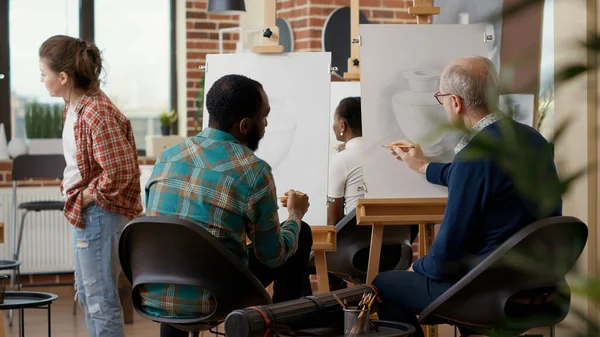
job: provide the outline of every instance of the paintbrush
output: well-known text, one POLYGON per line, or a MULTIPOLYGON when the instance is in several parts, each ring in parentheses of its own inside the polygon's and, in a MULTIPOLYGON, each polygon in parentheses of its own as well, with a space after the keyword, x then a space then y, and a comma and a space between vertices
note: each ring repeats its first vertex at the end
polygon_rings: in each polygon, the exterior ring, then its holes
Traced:
POLYGON ((342 307, 342 308, 347 309, 347 307, 336 294, 332 294, 335 299, 342 307))

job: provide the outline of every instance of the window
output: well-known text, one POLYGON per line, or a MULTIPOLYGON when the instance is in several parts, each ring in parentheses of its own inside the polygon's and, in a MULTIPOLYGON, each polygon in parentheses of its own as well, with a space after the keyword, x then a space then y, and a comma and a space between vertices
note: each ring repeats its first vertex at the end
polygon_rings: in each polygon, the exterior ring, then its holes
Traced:
POLYGON ((40 80, 38 49, 46 38, 58 34, 93 39, 103 53, 104 68, 102 89, 131 121, 135 135, 137 148, 143 155, 147 136, 160 134, 159 116, 161 112, 177 109, 175 55, 175 0, 0 0, 0 81, 0 122, 5 124, 6 131, 19 138, 25 138, 24 103, 35 100, 44 103, 62 103, 62 98, 51 98, 40 80))
POLYGON ((95 0, 95 28, 94 33, 96 43, 103 53, 105 73, 103 90, 119 108, 131 121, 135 135, 137 148, 145 149, 147 136, 160 135, 159 113, 171 111, 171 73, 170 69, 171 59, 171 27, 170 0, 95 0))
POLYGON ((548 0, 544 2, 542 18, 543 25, 542 30, 542 50, 540 66, 540 88, 538 112, 539 110, 538 123, 539 130, 548 140, 553 137, 555 125, 554 124, 554 0, 548 0))
POLYGON ((63 103, 63 99, 50 97, 48 92, 40 81, 40 75, 38 49, 45 40, 52 35, 61 34, 78 37, 79 18, 78 13, 78 0, 9 0, 9 33, 10 73, 8 77, 10 84, 10 120, 12 136, 18 138, 26 138, 25 127, 25 112, 24 107, 27 102, 36 100, 42 103, 63 103), (32 25, 31 22, 38 22, 43 24, 32 25))

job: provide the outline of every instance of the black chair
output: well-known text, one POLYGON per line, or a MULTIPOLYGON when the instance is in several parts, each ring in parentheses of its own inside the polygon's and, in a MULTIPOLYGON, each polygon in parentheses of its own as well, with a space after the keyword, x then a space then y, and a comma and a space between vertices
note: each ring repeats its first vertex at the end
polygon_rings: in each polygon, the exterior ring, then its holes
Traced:
MULTIPOLYGON (((20 252, 25 221, 27 214, 32 211, 62 211, 64 207, 64 201, 60 200, 45 200, 25 202, 17 204, 17 182, 25 180, 42 178, 47 179, 63 179, 63 175, 66 163, 63 155, 21 155, 13 159, 12 170, 12 184, 13 216, 13 260, 19 261, 20 252), (21 221, 19 227, 17 227, 17 216, 18 210, 24 211, 21 216, 21 221)), ((11 279, 11 288, 14 288, 16 281, 18 271, 13 271, 11 279)), ((12 313, 9 311, 9 325, 12 325, 12 313)), ((20 283, 17 288, 20 289, 20 283)))
MULTIPOLYGON (((62 180, 66 163, 63 155, 21 155, 13 159, 12 174, 13 201, 17 201, 17 182, 24 180, 41 178, 62 180)), ((13 258, 18 261, 22 240, 24 222, 27 214, 32 211, 38 212, 41 211, 63 211, 64 205, 64 201, 60 200, 41 200, 39 201, 24 202, 19 204, 13 202, 13 238, 13 258), (16 230, 17 216, 17 209, 24 210, 18 232, 18 239, 16 230)))
POLYGON ((243 263, 213 235, 194 222, 171 216, 148 216, 135 219, 124 228, 119 243, 119 258, 125 276, 132 284, 132 296, 133 306, 140 315, 153 321, 169 324, 179 329, 192 332, 193 336, 198 336, 199 332, 217 326, 234 310, 250 306, 270 304, 271 299, 264 287, 243 263), (138 287, 144 284, 155 284, 157 283, 197 286, 208 290, 213 294, 217 304, 214 313, 204 317, 179 319, 158 317, 145 313, 142 308, 138 287))
MULTIPOLYGON (((327 267, 329 274, 353 283, 362 284, 366 283, 372 226, 357 226, 355 209, 336 224, 336 252, 326 252, 327 267)), ((406 270, 411 264, 413 260, 413 252, 412 245, 418 233, 418 225, 412 226, 385 226, 379 269, 380 272, 391 270, 406 270)), ((311 254, 311 266, 314 265, 314 259, 311 254)))
POLYGON ((423 325, 448 324, 457 326, 464 337, 470 334, 501 336, 517 336, 530 329, 541 327, 552 327, 565 319, 570 307, 570 289, 565 279, 566 274, 570 271, 580 256, 586 244, 588 233, 587 226, 575 217, 553 217, 538 221, 526 227, 515 234, 479 263, 466 275, 435 301, 420 313, 419 322, 423 325))

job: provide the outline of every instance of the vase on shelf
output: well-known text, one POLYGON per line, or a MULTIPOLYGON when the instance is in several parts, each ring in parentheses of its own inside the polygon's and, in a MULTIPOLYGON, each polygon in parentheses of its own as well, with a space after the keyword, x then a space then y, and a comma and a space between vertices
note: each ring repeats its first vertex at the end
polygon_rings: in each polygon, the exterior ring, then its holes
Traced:
POLYGON ((409 89, 397 92, 392 98, 393 110, 398 124, 408 140, 419 144, 427 157, 434 157, 442 154, 444 150, 443 143, 446 134, 439 131, 439 127, 444 123, 448 122, 443 106, 438 103, 434 96, 437 91, 439 86, 440 72, 433 70, 423 69, 404 71, 403 76, 409 81, 409 89), (434 132, 440 132, 436 136, 434 132), (427 143, 422 143, 427 139, 427 143))
POLYGON ((170 134, 170 126, 162 126, 160 127, 161 129, 161 135, 164 136, 169 136, 170 134))

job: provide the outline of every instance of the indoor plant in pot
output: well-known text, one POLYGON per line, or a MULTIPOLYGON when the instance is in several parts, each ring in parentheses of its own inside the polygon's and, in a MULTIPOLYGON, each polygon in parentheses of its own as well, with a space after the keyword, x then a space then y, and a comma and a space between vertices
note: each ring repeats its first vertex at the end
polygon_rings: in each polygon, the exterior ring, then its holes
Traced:
POLYGON ((161 128, 161 133, 163 136, 167 136, 171 134, 171 127, 177 120, 177 115, 175 111, 176 110, 171 110, 170 114, 166 112, 161 113, 159 117, 161 128))
POLYGON ((25 123, 27 139, 29 150, 29 154, 63 154, 62 141, 63 118, 64 110, 64 104, 58 103, 53 104, 49 103, 40 103, 36 101, 32 101, 25 104, 25 123))

